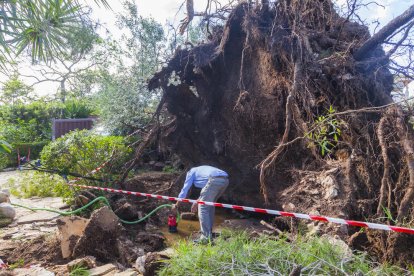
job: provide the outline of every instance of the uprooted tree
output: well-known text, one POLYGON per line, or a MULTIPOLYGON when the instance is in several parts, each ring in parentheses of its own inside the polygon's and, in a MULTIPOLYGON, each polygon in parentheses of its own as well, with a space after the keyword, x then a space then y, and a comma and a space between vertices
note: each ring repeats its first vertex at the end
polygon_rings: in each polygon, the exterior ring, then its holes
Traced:
MULTIPOLYGON (((393 76, 389 69, 391 52, 384 53, 382 43, 392 43, 394 53, 401 47, 411 47, 405 43, 413 25, 414 5, 371 37, 367 27, 338 15, 330 0, 302 1, 279 0, 271 4, 263 0, 261 4, 242 3, 234 8, 223 28, 216 28, 210 41, 192 48, 178 50, 165 68, 154 76, 149 85, 152 89, 161 87, 164 91, 161 103, 168 111, 171 120, 161 130, 165 144, 171 150, 179 154, 188 165, 211 164, 227 170, 231 176, 231 185, 225 199, 234 203, 259 205, 305 212, 317 212, 354 219, 378 219, 383 223, 409 223, 413 220, 414 168, 413 126, 408 122, 412 114, 392 100, 393 76)), ((379 256, 389 260, 414 260, 412 236, 368 230, 366 242, 379 256)), ((359 229, 347 229, 349 236, 359 229)), ((410 77, 410 66, 403 73, 410 77)))

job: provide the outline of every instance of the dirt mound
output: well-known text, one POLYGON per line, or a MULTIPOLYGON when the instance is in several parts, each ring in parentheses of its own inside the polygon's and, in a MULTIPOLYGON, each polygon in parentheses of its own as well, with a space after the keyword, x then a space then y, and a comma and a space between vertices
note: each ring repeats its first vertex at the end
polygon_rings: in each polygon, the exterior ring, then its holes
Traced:
POLYGON ((73 248, 73 252, 72 257, 77 258, 87 256, 91 256, 95 257, 97 261, 104 263, 116 261, 126 266, 131 265, 137 258, 145 253, 160 250, 164 247, 164 236, 155 233, 139 232, 142 226, 138 225, 132 225, 128 230, 123 227, 114 213, 107 207, 103 207, 91 213, 92 215, 85 228, 82 235, 78 237, 73 248))
POLYGON ((60 246, 60 242, 58 238, 54 235, 49 235, 47 236, 41 236, 36 238, 32 240, 22 242, 6 257, 4 261, 10 264, 19 263, 23 260, 25 266, 30 265, 39 265, 62 264, 66 262, 62 257, 60 246))
MULTIPOLYGON (((414 189, 408 187, 414 186, 414 167, 410 165, 413 160, 412 129, 405 124, 408 118, 399 107, 391 107, 387 112, 368 108, 392 103, 390 95, 393 85, 393 77, 386 67, 389 61, 382 48, 378 47, 361 58, 354 58, 354 54, 370 37, 368 28, 340 17, 329 0, 315 1, 282 1, 263 6, 244 3, 236 7, 216 39, 190 49, 181 49, 149 83, 150 88, 161 87, 164 91, 162 100, 172 119, 162 130, 165 146, 179 155, 187 165, 208 164, 222 168, 229 172, 231 184, 224 198, 234 203, 279 208, 292 204, 297 212, 319 212, 328 215, 357 219, 384 217, 383 206, 395 217, 409 221, 413 216, 411 212, 414 189), (357 112, 350 110, 366 108, 357 112)), ((381 236, 383 250, 403 241, 381 236)), ((182 182, 171 188, 171 193, 175 194, 182 182)), ((357 229, 349 229, 350 235, 357 229)))
POLYGON ((119 237, 119 233, 121 232, 121 226, 118 222, 118 219, 112 211, 107 206, 93 212, 91 218, 87 224, 83 234, 76 242, 76 244, 73 249, 73 257, 95 256, 98 261, 105 262, 109 262, 120 257, 119 250, 117 246, 117 241, 119 237))
POLYGON ((147 193, 162 193, 168 190, 172 185, 175 181, 178 175, 174 173, 157 172, 151 171, 153 172, 148 172, 142 173, 130 179, 124 184, 126 189, 132 191, 137 191, 141 192, 143 191, 147 193))
MULTIPOLYGON (((177 183, 177 177, 180 175, 176 173, 156 172, 155 171, 142 173, 128 180, 124 185, 126 190, 133 191, 164 195, 168 194, 173 186, 177 183)), ((116 212, 121 218, 129 220, 134 219, 138 219, 139 215, 143 215, 150 212, 161 204, 172 204, 172 202, 165 200, 161 201, 144 197, 128 196, 113 194, 110 195, 111 204, 116 212), (131 210, 138 210, 133 217, 131 210), (129 204, 134 207, 127 209, 124 208, 129 204)), ((157 212, 156 216, 151 217, 144 224, 160 225, 166 222, 170 209, 165 208, 157 212)))

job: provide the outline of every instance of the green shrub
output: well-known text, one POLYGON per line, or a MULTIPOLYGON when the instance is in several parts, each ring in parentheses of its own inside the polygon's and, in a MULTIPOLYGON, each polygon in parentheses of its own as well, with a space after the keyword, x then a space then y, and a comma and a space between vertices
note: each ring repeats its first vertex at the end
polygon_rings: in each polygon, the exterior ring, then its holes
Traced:
POLYGON ((0 136, 10 143, 28 143, 46 140, 51 138, 52 134, 52 119, 86 118, 94 113, 90 103, 86 100, 70 99, 64 103, 58 102, 52 102, 36 101, 28 104, 4 105, 0 106, 0 136))
MULTIPOLYGON (((132 152, 122 137, 106 136, 98 135, 86 130, 74 131, 58 139, 44 147, 41 153, 42 168, 56 170, 66 174, 71 172, 85 175, 106 161, 112 156, 114 160, 95 175, 93 177, 108 179, 114 178, 124 163, 130 156, 132 152)), ((74 190, 69 187, 60 175, 36 171, 34 172, 26 172, 21 180, 19 186, 12 183, 9 184, 12 193, 16 196, 28 198, 33 196, 46 197, 62 197, 68 202, 73 201, 74 190)), ((81 180, 77 183, 89 185, 96 185, 99 183, 83 180, 81 180)), ((106 186, 111 183, 105 183, 106 186)))
POLYGON ((66 103, 56 102, 51 102, 37 101, 27 104, 22 103, 11 105, 4 105, 0 106, 0 140, 4 140, 10 143, 13 147, 13 151, 8 154, 9 163, 5 164, 5 157, 0 157, 0 167, 13 166, 17 166, 17 149, 20 149, 21 156, 27 156, 29 146, 31 150, 30 159, 37 159, 42 148, 50 141, 52 134, 52 119, 57 118, 86 118, 95 112, 86 100, 69 99, 66 103))
POLYGON ((222 235, 212 244, 201 246, 188 241, 182 241, 175 246, 176 253, 171 259, 166 261, 166 266, 160 271, 159 275, 289 275, 295 267, 302 266, 301 275, 408 275, 406 271, 400 268, 377 264, 369 260, 366 254, 354 254, 346 251, 338 245, 334 245, 324 238, 316 237, 307 238, 301 237, 292 242, 288 242, 284 239, 274 239, 264 236, 256 238, 250 238, 246 233, 223 231, 222 235))
POLYGON ((24 172, 23 176, 17 186, 16 181, 9 181, 8 185, 12 194, 17 197, 29 198, 34 196, 43 197, 62 197, 64 200, 69 201, 73 198, 73 192, 61 176, 42 172, 34 171, 30 171, 28 172, 24 172))
POLYGON ((9 165, 10 161, 10 157, 9 154, 5 153, 0 153, 0 170, 5 168, 9 165))
POLYGON ((68 99, 64 104, 63 116, 60 117, 69 119, 74 118, 87 118, 91 115, 94 114, 94 110, 88 102, 89 101, 73 99, 68 99))
MULTIPOLYGON (((104 136, 95 134, 87 130, 73 131, 45 146, 41 153, 42 166, 48 169, 58 170, 64 174, 75 173, 82 175, 86 175, 106 161, 111 160, 107 165, 94 175, 94 177, 104 179, 109 181, 114 180, 117 176, 125 162, 131 158, 132 149, 127 146, 124 138, 116 136, 104 136)), ((82 180, 78 182, 88 185, 92 184, 99 185, 99 182, 94 182, 82 180)), ((110 185, 110 183, 105 183, 105 185, 110 185)))

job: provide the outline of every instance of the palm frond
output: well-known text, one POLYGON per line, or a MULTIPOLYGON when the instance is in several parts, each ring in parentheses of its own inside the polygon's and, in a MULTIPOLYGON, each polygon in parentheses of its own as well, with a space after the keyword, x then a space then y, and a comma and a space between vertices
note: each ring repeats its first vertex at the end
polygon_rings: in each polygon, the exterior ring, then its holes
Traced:
MULTIPOLYGON (((79 12, 82 8, 81 4, 76 0, 6 0, 0 7, 0 23, 0 52, 2 53, 19 55, 25 51, 29 52, 33 62, 38 61, 50 62, 54 60, 53 56, 63 53, 71 33, 75 32, 83 24, 79 12)), ((94 0, 97 4, 110 8, 108 0, 94 0)), ((4 63, 4 59, 0 59, 0 68, 4 63)))
POLYGON ((105 8, 110 9, 111 9, 111 8, 108 1, 106 0, 94 0, 95 3, 99 6, 102 4, 105 8))

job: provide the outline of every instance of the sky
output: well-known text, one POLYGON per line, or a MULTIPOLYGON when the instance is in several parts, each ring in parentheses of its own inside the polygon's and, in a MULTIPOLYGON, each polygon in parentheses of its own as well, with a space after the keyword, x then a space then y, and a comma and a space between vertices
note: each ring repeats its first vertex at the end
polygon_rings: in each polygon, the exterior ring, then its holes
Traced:
MULTIPOLYGON (((178 25, 179 21, 185 17, 184 8, 178 13, 179 8, 185 0, 134 0, 137 4, 139 14, 145 17, 152 17, 164 26, 168 21, 178 25)), ((358 12, 360 16, 370 27, 371 32, 375 31, 373 22, 378 20, 383 26, 395 17, 399 15, 406 10, 409 6, 413 4, 413 0, 382 0, 378 1, 382 6, 372 4, 358 12)), ((90 0, 81 0, 92 8, 92 18, 102 24, 106 29, 110 31, 115 38, 119 38, 123 33, 116 27, 116 15, 123 12, 122 0, 110 0, 111 11, 104 7, 100 7, 90 0)), ((39 94, 52 94, 57 91, 58 83, 45 82, 34 86, 35 92, 39 94)), ((206 0, 194 0, 194 7, 196 12, 203 10, 206 4, 206 0)), ((22 73, 27 74, 33 72, 30 63, 21 67, 22 73)), ((345 0, 333 0, 340 6, 347 2, 345 0)), ((21 78, 29 85, 34 79, 21 78)), ((0 77, 0 81, 4 81, 4 77, 0 77)), ((370 0, 366 0, 366 2, 373 2, 370 0)), ((102 29, 101 33, 103 36, 104 32, 102 29)), ((222 2, 227 2, 227 0, 222 0, 222 2)))

